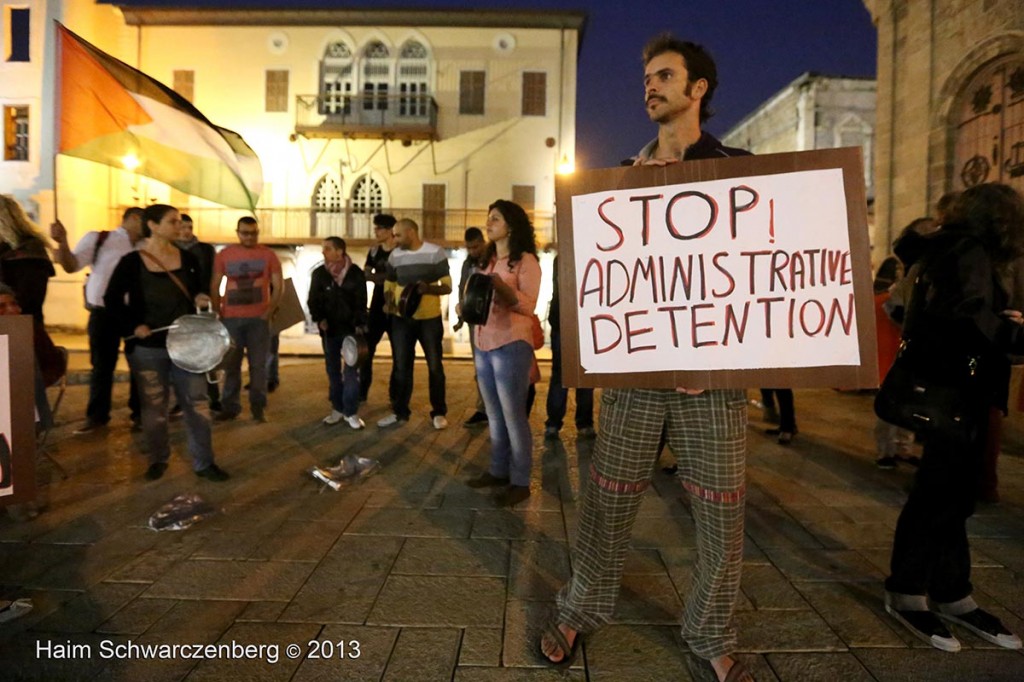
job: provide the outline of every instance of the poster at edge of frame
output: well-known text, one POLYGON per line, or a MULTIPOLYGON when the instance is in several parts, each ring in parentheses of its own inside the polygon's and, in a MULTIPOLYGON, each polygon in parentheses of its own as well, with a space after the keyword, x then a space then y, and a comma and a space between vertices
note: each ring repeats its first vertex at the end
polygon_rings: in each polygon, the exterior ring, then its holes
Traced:
POLYGON ((0 507, 34 500, 36 483, 35 466, 35 424, 34 401, 35 362, 32 336, 33 332, 32 317, 28 315, 0 316, 0 435, 3 441, 0 448, 0 507))

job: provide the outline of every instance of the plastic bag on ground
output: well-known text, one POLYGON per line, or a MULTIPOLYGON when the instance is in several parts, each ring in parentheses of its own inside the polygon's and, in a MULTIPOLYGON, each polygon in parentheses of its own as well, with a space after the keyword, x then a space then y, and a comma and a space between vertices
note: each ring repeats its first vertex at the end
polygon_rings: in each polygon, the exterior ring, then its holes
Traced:
POLYGON ((380 463, 376 460, 346 454, 335 467, 314 467, 309 473, 316 479, 322 482, 336 491, 366 479, 380 470, 380 463))
POLYGON ((175 497, 150 517, 148 525, 150 529, 158 531, 173 530, 184 530, 215 513, 216 509, 196 493, 182 493, 175 497))

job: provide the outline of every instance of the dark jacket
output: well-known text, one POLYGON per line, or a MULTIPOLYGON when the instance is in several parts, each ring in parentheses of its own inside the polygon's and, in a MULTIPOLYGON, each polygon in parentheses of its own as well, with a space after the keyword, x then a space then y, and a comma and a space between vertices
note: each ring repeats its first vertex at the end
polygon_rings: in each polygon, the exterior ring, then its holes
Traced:
MULTIPOLYGON (((686 149, 681 159, 684 161, 750 155, 749 151, 737 148, 726 147, 715 137, 709 133, 702 131, 701 137, 696 142, 686 149)), ((630 165, 637 160, 645 160, 653 157, 657 147, 657 137, 644 147, 633 160, 627 161, 624 165, 630 165)))
POLYGON ((317 267, 312 274, 307 304, 312 320, 319 325, 320 321, 327 320, 327 331, 320 330, 321 336, 342 337, 353 333, 356 327, 361 327, 367 325, 367 304, 366 281, 363 270, 353 263, 349 267, 342 284, 338 285, 324 265, 317 267))
POLYGON ((959 225, 947 225, 941 230, 925 237, 905 317, 903 336, 912 350, 916 365, 922 373, 972 392, 979 402, 1005 410, 1010 376, 1009 352, 1021 352, 1024 339, 1021 328, 1000 313, 1008 307, 1008 295, 999 281, 999 275, 990 255, 982 243, 959 225))
MULTIPOLYGON (((181 269, 173 272, 189 292, 189 298, 175 286, 169 302, 173 311, 168 314, 166 319, 154 320, 148 315, 146 294, 144 288, 142 255, 137 250, 126 255, 121 259, 113 272, 104 297, 105 308, 114 321, 121 336, 126 337, 131 336, 139 325, 148 324, 153 327, 170 325, 177 317, 195 312, 193 300, 200 293, 208 293, 210 280, 203 281, 198 260, 189 252, 181 250, 181 269)), ((126 341, 126 351, 130 351, 136 344, 148 347, 166 347, 166 332, 161 332, 139 341, 126 341)), ((148 274, 164 278, 169 276, 161 271, 148 274)))

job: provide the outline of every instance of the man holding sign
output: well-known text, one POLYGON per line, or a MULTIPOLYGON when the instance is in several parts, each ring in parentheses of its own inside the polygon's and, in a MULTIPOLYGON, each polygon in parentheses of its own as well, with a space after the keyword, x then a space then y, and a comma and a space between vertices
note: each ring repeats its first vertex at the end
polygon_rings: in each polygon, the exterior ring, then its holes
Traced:
MULTIPOLYGON (((682 636, 695 655, 708 662, 719 680, 750 682, 754 678, 732 655, 737 643, 731 621, 739 586, 743 544, 746 395, 743 389, 697 391, 681 387, 673 389, 605 389, 601 399, 600 432, 581 508, 573 578, 558 594, 558 617, 545 632, 540 644, 542 654, 552 665, 567 666, 577 655, 582 637, 608 622, 613 612, 633 524, 656 461, 663 433, 678 459, 680 481, 689 494, 697 537, 698 557, 693 570, 693 584, 682 618, 682 636)), ((654 38, 644 49, 644 81, 646 109, 650 119, 658 124, 658 137, 642 149, 634 165, 666 165, 680 161, 747 155, 746 151, 726 147, 700 127, 711 114, 709 105, 718 81, 714 61, 703 47, 665 35, 654 38)))

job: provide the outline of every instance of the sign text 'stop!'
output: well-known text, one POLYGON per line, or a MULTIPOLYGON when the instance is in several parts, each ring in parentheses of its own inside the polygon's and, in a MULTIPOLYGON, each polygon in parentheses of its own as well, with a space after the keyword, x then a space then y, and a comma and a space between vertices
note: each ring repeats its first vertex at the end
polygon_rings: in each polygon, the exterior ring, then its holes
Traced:
MULTIPOLYGON (((578 386, 714 387, 739 386, 875 385, 874 331, 862 176, 857 152, 850 150, 816 152, 681 163, 661 168, 637 168, 597 171, 559 186, 559 232, 563 346, 574 345, 578 386), (564 332, 573 329, 576 343, 564 332)), ((563 375, 573 376, 572 367, 563 367, 563 375)))

